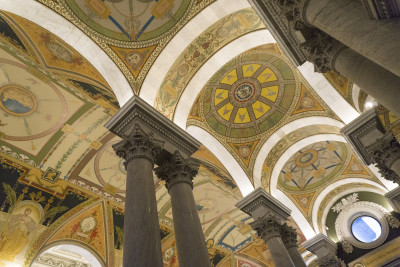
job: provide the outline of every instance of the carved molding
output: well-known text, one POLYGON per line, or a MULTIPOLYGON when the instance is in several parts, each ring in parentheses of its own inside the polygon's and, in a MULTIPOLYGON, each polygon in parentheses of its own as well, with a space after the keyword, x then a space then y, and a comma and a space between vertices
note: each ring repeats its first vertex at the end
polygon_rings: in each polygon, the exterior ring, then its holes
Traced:
POLYGON ((155 169, 155 172, 159 179, 166 181, 166 187, 169 191, 174 184, 181 183, 188 183, 193 190, 193 183, 192 181, 197 174, 200 165, 190 158, 186 159, 183 158, 179 151, 175 151, 174 155, 170 159, 163 162, 160 166, 155 169))
POLYGON ((286 248, 288 249, 293 247, 298 248, 297 239, 297 233, 296 229, 290 226, 286 223, 284 223, 281 228, 281 232, 282 240, 286 248))
POLYGON ((131 160, 135 158, 146 158, 154 164, 155 158, 161 151, 163 146, 164 142, 153 138, 153 133, 146 133, 142 130, 138 124, 135 124, 131 135, 126 137, 126 139, 121 141, 117 143, 112 146, 117 155, 125 160, 125 168, 127 163, 131 160))
POLYGON ((249 225, 253 228, 252 229, 256 231, 258 236, 261 237, 267 244, 267 241, 274 237, 278 237, 281 238, 281 225, 279 221, 275 216, 269 214, 267 215, 259 218, 255 220, 249 225))

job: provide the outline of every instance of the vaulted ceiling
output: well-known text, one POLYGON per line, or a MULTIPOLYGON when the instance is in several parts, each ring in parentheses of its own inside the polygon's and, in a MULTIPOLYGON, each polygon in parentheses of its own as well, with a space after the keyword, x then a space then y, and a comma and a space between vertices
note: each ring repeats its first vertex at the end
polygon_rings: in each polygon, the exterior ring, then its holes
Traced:
MULTIPOLYGON (((55 244, 78 242, 94 253, 99 263, 110 266, 120 266, 122 257, 122 240, 126 174, 121 160, 114 154, 111 145, 120 140, 102 126, 136 93, 161 113, 198 139, 204 145, 192 157, 202 165, 194 181, 194 195, 213 266, 274 266, 268 249, 249 226, 249 217, 234 207, 235 203, 260 185, 292 210, 291 224, 297 228, 300 243, 325 229, 334 216, 330 210, 338 199, 354 192, 383 193, 394 187, 380 176, 375 169, 361 164, 340 134, 340 128, 357 117, 371 99, 348 79, 333 73, 315 74, 310 63, 297 67, 292 64, 246 0, 157 0, 85 0, 0 0, 0 173, 2 181, 0 226, 5 227, 12 216, 23 213, 23 205, 36 211, 34 219, 35 229, 24 246, 11 258, 0 257, 3 261, 29 264, 38 252, 68 260, 77 260, 60 248, 50 248, 55 244), (96 221, 96 228, 80 229, 76 224, 96 221)), ((172 213, 168 193, 161 181, 154 177, 160 222, 164 262, 168 266, 177 266, 172 213)), ((400 122, 389 112, 382 110, 380 117, 386 127, 399 135, 400 122)), ((311 255, 302 249, 305 259, 311 261, 311 255)))

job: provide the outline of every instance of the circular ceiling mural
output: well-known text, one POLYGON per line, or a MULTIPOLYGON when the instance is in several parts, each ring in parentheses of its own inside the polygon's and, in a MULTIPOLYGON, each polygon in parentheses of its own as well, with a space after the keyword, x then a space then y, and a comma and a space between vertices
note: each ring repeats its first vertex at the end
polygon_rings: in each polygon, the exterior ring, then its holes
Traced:
POLYGON ((3 115, 2 121, 6 122, 2 129, 4 140, 21 141, 26 141, 41 138, 55 132, 64 124, 68 116, 68 108, 66 96, 62 94, 59 87, 49 81, 43 81, 38 78, 38 75, 33 75, 28 67, 18 62, 6 59, 0 59, 2 65, 2 69, 0 75, 3 79, 3 83, 0 87, 0 110, 3 115), (33 127, 36 125, 46 125, 44 128, 33 127), (12 119, 12 123, 8 122, 12 119), (18 83, 13 82, 18 80, 18 83))
POLYGON ((148 0, 108 0, 104 1, 98 0, 88 0, 84 1, 70 0, 66 0, 65 2, 75 15, 91 28, 104 36, 122 41, 141 41, 153 39, 164 34, 174 27, 179 20, 183 17, 192 1, 174 0, 160 0, 156 1, 148 0))
POLYGON ((285 189, 291 191, 306 191, 314 189, 322 185, 331 179, 335 177, 344 165, 348 156, 347 148, 345 144, 340 142, 327 141, 323 141, 306 146, 294 154, 286 163, 282 169, 279 178, 279 184, 285 189))
POLYGON ((102 147, 95 157, 94 166, 96 176, 99 181, 104 187, 106 191, 114 193, 125 193, 126 181, 126 172, 123 159, 117 157, 112 147, 113 144, 120 142, 119 140, 108 143, 102 147))
POLYGON ((217 132, 225 136, 240 138, 253 136, 266 131, 282 119, 287 112, 294 98, 295 84, 294 74, 288 65, 281 59, 271 53, 261 52, 247 53, 232 61, 226 65, 212 77, 207 86, 203 99, 203 110, 209 125, 217 132))

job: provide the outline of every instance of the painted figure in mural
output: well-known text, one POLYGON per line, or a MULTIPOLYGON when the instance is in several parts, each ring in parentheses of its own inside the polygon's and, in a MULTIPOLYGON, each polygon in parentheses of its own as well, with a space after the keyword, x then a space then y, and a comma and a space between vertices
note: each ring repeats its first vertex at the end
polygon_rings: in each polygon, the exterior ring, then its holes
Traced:
POLYGON ((36 222, 29 216, 32 211, 31 208, 26 208, 23 214, 10 215, 10 217, 0 237, 0 260, 14 261, 15 256, 19 254, 29 242, 29 236, 34 230, 36 226, 36 222))

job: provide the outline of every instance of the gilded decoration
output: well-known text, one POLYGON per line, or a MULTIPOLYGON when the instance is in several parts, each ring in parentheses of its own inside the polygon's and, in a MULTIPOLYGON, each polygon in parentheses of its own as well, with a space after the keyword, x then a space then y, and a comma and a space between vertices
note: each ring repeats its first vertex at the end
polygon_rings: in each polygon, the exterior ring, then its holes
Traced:
POLYGON ((265 27, 257 15, 252 8, 247 8, 236 12, 223 18, 211 26, 193 41, 181 54, 175 61, 162 82, 157 94, 154 105, 156 109, 169 118, 173 119, 175 110, 181 95, 190 81, 196 73, 208 59, 212 57, 215 53, 230 42, 250 32, 261 29, 265 27))
POLYGON ((253 174, 252 169, 258 152, 265 140, 279 128, 293 120, 309 116, 321 116, 336 117, 315 93, 312 89, 304 80, 298 71, 292 68, 286 57, 281 54, 275 44, 268 44, 245 52, 229 62, 216 72, 201 91, 191 110, 188 120, 187 125, 193 125, 203 128, 219 140, 236 159, 251 180, 253 174))
POLYGON ((146 75, 158 56, 175 34, 196 15, 216 0, 205 0, 201 1, 193 0, 184 1, 180 0, 138 1, 112 1, 90 0, 81 1, 67 0, 54 1, 50 0, 37 0, 41 3, 50 8, 68 20, 87 35, 105 51, 120 69, 132 87, 133 93, 138 94, 146 75))
POLYGON ((340 129, 334 126, 322 125, 313 125, 311 126, 306 126, 298 129, 288 134, 279 140, 270 151, 267 156, 264 162, 262 170, 261 181, 262 186, 265 190, 270 191, 270 182, 272 171, 277 161, 288 148, 295 143, 307 137, 311 136, 309 132, 312 132, 312 135, 325 134, 333 134, 340 135, 340 129))
POLYGON ((374 176, 367 166, 363 165, 351 152, 347 144, 341 142, 331 141, 322 141, 307 146, 299 150, 289 158, 280 172, 278 180, 277 187, 289 197, 300 210, 308 221, 312 224, 312 208, 316 199, 320 193, 327 185, 339 180, 354 177, 368 179, 381 184, 378 178, 374 176))
POLYGON ((354 108, 357 109, 354 104, 352 94, 354 83, 347 78, 333 71, 329 71, 323 74, 323 75, 338 93, 354 108))
POLYGON ((379 105, 375 108, 379 118, 381 120, 382 124, 385 128, 386 131, 391 131, 395 137, 399 140, 400 140, 400 120, 391 112, 381 105, 379 105))

